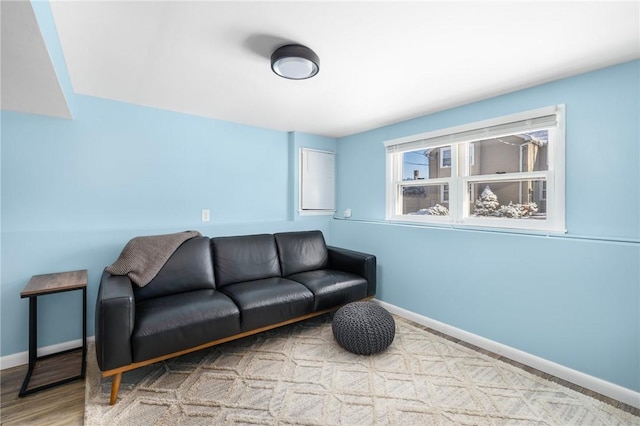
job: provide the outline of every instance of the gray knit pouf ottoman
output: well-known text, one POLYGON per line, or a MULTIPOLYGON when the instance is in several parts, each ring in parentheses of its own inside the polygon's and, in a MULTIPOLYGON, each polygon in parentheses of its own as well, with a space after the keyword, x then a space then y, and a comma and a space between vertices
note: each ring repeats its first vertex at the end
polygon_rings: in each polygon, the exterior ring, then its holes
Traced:
POLYGON ((380 306, 371 302, 352 302, 339 309, 334 316, 332 326, 333 334, 337 342, 345 349, 356 354, 367 355, 381 352, 392 343, 395 336, 395 322, 390 313, 380 306))

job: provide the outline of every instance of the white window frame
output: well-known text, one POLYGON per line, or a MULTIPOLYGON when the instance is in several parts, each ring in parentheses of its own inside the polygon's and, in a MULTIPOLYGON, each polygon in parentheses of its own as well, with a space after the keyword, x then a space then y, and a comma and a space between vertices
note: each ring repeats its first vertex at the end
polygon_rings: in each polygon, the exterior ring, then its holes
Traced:
POLYGON ((565 105, 555 105, 547 107, 482 121, 401 138, 383 142, 387 151, 387 178, 386 219, 393 222, 405 222, 457 227, 503 228, 507 230, 542 231, 549 233, 565 233, 565 105), (549 133, 548 169, 543 171, 482 175, 469 175, 469 167, 475 164, 475 155, 470 159, 470 142, 524 132, 547 129, 549 133), (477 217, 470 213, 470 203, 469 186, 476 182, 500 182, 521 180, 540 179, 546 181, 546 219, 520 219, 477 217), (422 149, 447 148, 451 146, 451 177, 408 181, 402 181, 402 153, 422 149), (449 184, 449 216, 423 215, 410 215, 402 214, 402 188, 409 186, 442 185, 449 184))

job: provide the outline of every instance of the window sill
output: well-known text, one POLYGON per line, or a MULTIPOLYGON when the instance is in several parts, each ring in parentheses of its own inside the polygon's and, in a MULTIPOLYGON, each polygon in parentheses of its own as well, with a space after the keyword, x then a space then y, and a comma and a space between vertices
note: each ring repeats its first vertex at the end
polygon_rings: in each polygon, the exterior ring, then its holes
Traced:
POLYGON ((394 217, 386 220, 391 224, 450 229, 476 231, 500 233, 559 236, 567 234, 567 230, 563 227, 561 228, 549 227, 547 223, 533 219, 495 219, 501 221, 501 223, 486 223, 494 219, 486 219, 473 220, 476 218, 471 218, 464 222, 454 222, 449 218, 431 218, 428 220, 408 220, 403 217, 394 217), (521 226, 526 224, 522 223, 522 220, 532 225, 534 224, 538 226, 521 226))

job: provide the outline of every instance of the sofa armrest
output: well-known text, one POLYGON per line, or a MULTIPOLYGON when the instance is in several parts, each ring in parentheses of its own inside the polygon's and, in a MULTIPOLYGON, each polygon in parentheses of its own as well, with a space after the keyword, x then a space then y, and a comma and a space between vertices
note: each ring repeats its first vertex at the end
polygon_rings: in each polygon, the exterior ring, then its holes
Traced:
POLYGON ((135 321, 135 302, 132 284, 127 276, 114 276, 104 270, 101 280, 96 304, 95 317, 95 342, 98 365, 102 371, 114 369, 132 363, 131 337, 135 321))
POLYGON ((367 280, 368 284, 367 296, 374 296, 376 292, 376 287, 377 283, 376 278, 376 257, 370 254, 329 246, 328 245, 329 264, 329 268, 355 274, 361 276, 367 280))

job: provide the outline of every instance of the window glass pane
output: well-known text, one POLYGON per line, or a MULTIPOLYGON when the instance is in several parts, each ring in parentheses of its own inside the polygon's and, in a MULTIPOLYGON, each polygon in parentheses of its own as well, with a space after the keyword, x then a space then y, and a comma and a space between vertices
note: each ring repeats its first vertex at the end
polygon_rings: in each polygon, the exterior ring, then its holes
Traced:
POLYGON ((548 130, 538 131, 511 135, 469 143, 470 167, 469 165, 469 175, 497 174, 521 172, 543 171, 548 170, 548 130))
POLYGON ((402 215, 424 215, 449 216, 449 184, 440 184, 438 185, 405 186, 400 188, 402 195, 402 215))
POLYGON ((429 159, 426 154, 426 150, 423 149, 419 150, 406 152, 402 154, 403 180, 410 180, 423 179, 429 177, 429 159))
POLYGON ((546 219, 546 181, 541 180, 520 180, 500 182, 478 182, 470 183, 470 190, 469 216, 520 219, 546 219))
POLYGON ((451 177, 451 146, 442 147, 416 150, 402 153, 403 180, 418 180, 451 177))

